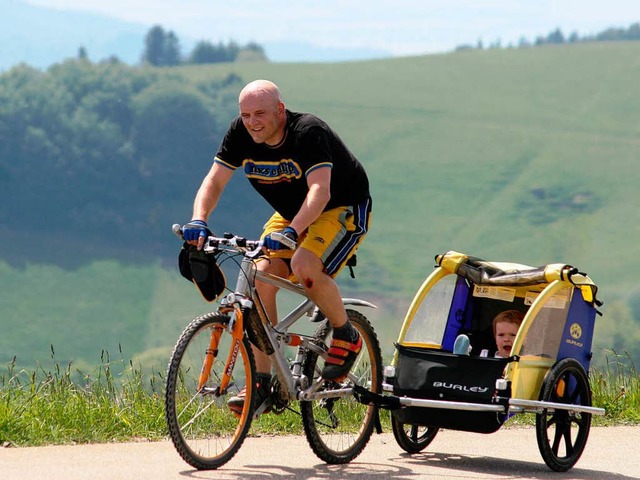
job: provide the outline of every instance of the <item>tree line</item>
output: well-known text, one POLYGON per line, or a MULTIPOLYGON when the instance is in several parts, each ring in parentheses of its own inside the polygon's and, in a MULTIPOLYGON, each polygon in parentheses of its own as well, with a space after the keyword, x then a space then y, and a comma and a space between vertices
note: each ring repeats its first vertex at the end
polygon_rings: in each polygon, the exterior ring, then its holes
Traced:
MULTIPOLYGON (((594 35, 589 35, 581 36, 575 31, 567 35, 559 28, 554 29, 546 35, 537 36, 533 41, 521 36, 516 48, 526 48, 534 46, 581 43, 588 42, 611 41, 636 41, 640 40, 640 23, 634 23, 627 28, 612 27, 594 35)), ((485 46, 482 40, 478 40, 477 45, 465 44, 456 47, 456 51, 476 49, 484 49, 485 46)), ((499 48, 503 48, 502 41, 498 39, 487 46, 492 49, 499 48)), ((514 45, 510 44, 506 48, 514 48, 514 45)))
MULTIPOLYGON (((158 67, 167 67, 185 65, 210 64, 228 62, 269 62, 262 46, 254 42, 250 42, 243 46, 232 40, 227 43, 221 41, 216 44, 205 40, 199 41, 187 55, 183 54, 179 38, 172 30, 165 30, 161 25, 156 25, 149 30, 145 36, 143 49, 140 60, 142 65, 150 65, 158 67)), ((76 59, 88 60, 88 52, 84 46, 79 46, 76 59)), ((112 55, 102 62, 120 63, 120 59, 116 55, 112 55)))
MULTIPOLYGON (((127 257, 126 261, 173 254, 177 244, 170 232, 171 223, 188 221, 195 192, 208 169, 229 121, 237 114, 237 95, 245 82, 236 74, 195 83, 179 71, 133 67, 117 62, 92 63, 81 59, 69 59, 43 72, 25 65, 19 65, 0 75, 0 200, 0 257, 14 263, 39 260, 66 265, 90 260, 81 256, 88 252, 106 257, 127 257)), ((243 219, 243 212, 256 212, 256 208, 233 208, 237 222, 243 219)), ((229 196, 239 203, 251 201, 250 194, 229 196)), ((247 186, 238 184, 230 190, 247 186)))
POLYGON ((166 31, 161 25, 156 25, 149 30, 145 37, 142 62, 155 66, 175 66, 183 64, 200 64, 241 61, 268 61, 263 49, 259 44, 251 42, 242 47, 232 40, 226 44, 221 41, 217 44, 207 41, 199 41, 187 56, 183 57, 178 36, 172 31, 166 31))

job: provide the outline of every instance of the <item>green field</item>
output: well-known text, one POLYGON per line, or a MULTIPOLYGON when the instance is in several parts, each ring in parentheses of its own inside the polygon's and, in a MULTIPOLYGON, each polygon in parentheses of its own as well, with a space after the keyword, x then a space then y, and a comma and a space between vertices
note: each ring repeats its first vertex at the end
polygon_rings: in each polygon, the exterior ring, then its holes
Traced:
MULTIPOLYGON (((588 273, 600 287, 600 296, 605 302, 594 339, 594 353, 599 359, 607 349, 629 353, 636 362, 640 359, 640 288, 635 282, 640 264, 640 176, 637 172, 640 148, 640 97, 636 94, 640 68, 640 42, 565 45, 525 49, 485 50, 375 61, 327 64, 235 64, 179 68, 162 74, 180 73, 194 82, 236 74, 246 81, 265 77, 278 83, 289 109, 317 113, 336 129, 368 169, 375 207, 371 232, 359 253, 355 281, 344 275, 341 281, 345 292, 374 302, 381 308, 366 313, 378 330, 386 360, 414 291, 434 266, 433 255, 452 249, 492 260, 507 260, 526 264, 569 263, 588 273)), ((211 309, 178 274, 174 263, 159 259, 154 264, 131 266, 107 259, 71 271, 38 263, 17 269, 0 262, 0 365, 8 364, 15 355, 19 369, 50 362, 53 344, 58 362, 87 366, 99 364, 101 351, 122 352, 147 368, 163 368, 178 334, 193 316, 211 309)), ((184 205, 184 220, 190 213, 190 205, 184 205)), ((216 231, 225 231, 226 225, 215 225, 216 231)))

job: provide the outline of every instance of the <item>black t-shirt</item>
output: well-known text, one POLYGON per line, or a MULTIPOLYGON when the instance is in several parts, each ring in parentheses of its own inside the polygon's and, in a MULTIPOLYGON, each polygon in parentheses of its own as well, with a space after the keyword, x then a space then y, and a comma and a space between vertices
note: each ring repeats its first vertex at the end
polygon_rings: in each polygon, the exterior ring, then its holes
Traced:
POLYGON ((362 165, 347 148, 335 132, 324 122, 313 114, 291 112, 287 110, 286 137, 283 143, 276 147, 255 143, 244 126, 240 117, 233 120, 216 155, 216 161, 234 170, 241 167, 254 188, 271 206, 287 220, 292 220, 299 210, 308 192, 306 176, 316 168, 332 168, 330 190, 331 198, 324 211, 341 206, 355 205, 369 197, 369 185, 367 176, 362 165))

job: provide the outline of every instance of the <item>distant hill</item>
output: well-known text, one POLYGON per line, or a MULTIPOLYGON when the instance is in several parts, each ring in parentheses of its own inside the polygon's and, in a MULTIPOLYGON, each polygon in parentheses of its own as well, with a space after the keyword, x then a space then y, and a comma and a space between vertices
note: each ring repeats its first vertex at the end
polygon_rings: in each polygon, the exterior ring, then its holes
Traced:
MULTIPOLYGON (((600 287, 604 316, 597 320, 594 351, 601 357, 606 348, 629 353, 640 360, 640 288, 636 280, 640 269, 640 196, 638 166, 640 146, 640 97, 636 94, 640 68, 640 41, 550 46, 526 49, 472 51, 430 56, 332 64, 226 64, 156 70, 156 74, 180 79, 180 84, 214 82, 234 74, 240 83, 262 76, 278 82, 289 109, 315 112, 331 124, 363 162, 371 179, 373 198, 372 231, 358 253, 357 279, 341 278, 345 291, 372 301, 381 307, 369 313, 388 353, 413 294, 433 266, 433 255, 452 249, 484 258, 534 265, 565 262, 587 272, 600 287)), ((164 361, 178 332, 192 316, 210 308, 176 272, 174 255, 141 266, 112 260, 87 262, 75 270, 65 270, 39 260, 15 269, 0 261, 0 362, 8 361, 15 353, 28 362, 49 357, 49 342, 55 345, 60 359, 95 361, 103 347, 114 353, 122 341, 125 354, 164 361)), ((40 252, 48 237, 32 235, 25 218, 5 207, 4 229, 22 234, 18 242, 3 234, 3 242, 40 252)), ((184 219, 162 217, 167 212, 152 212, 151 218, 168 233, 156 240, 176 252, 180 243, 169 233, 170 222, 184 219)), ((191 199, 201 178, 175 183, 174 188, 189 198, 176 208, 188 215, 191 199)), ((128 241, 141 248, 147 238, 112 239, 114 249, 129 251, 128 241)), ((91 245, 84 245, 82 232, 69 232, 69 240, 79 244, 79 251, 91 254, 91 245)), ((212 220, 218 231, 234 228, 217 217, 212 220)), ((136 205, 135 199, 121 198, 122 206, 136 205)))
POLYGON ((0 42, 4 46, 0 51, 0 68, 5 70, 19 63, 25 63, 38 68, 45 68, 66 58, 77 56, 79 47, 86 47, 90 59, 98 61, 114 55, 127 63, 139 62, 143 47, 143 40, 149 26, 125 22, 100 15, 83 12, 63 11, 49 8, 32 6, 17 0, 0 0, 0 42))
MULTIPOLYGON (((99 61, 115 56, 125 63, 138 64, 144 47, 144 37, 152 26, 127 22, 102 15, 76 11, 55 9, 30 5, 18 0, 0 0, 0 59, 0 72, 20 63, 26 63, 37 68, 45 68, 64 59, 77 56, 80 47, 84 47, 92 61, 99 61)), ((285 42, 262 45, 269 59, 275 62, 305 61, 312 62, 357 60, 392 56, 387 52, 371 49, 344 49, 320 47, 315 45, 285 42)), ((189 38, 178 32, 173 32, 178 36, 183 54, 188 54, 200 39, 189 38)), ((206 40, 217 43, 215 38, 206 40)))

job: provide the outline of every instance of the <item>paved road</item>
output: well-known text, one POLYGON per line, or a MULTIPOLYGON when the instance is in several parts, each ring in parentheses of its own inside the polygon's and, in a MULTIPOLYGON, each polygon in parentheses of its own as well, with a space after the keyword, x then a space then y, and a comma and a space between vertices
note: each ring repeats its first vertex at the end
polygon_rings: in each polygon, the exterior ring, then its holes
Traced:
POLYGON ((309 480, 314 479, 363 479, 371 480, 404 479, 531 479, 540 480, 551 479, 605 480, 640 479, 640 427, 606 427, 592 428, 587 446, 577 465, 567 473, 555 473, 546 467, 538 450, 534 428, 504 428, 495 433, 486 435, 442 430, 425 452, 411 456, 401 451, 390 432, 374 436, 362 454, 348 465, 327 465, 315 457, 303 437, 252 437, 247 439, 240 451, 228 464, 215 471, 197 471, 182 461, 169 442, 137 443, 0 449, 0 478, 4 480, 83 480, 246 479, 250 480, 279 479, 309 480))

